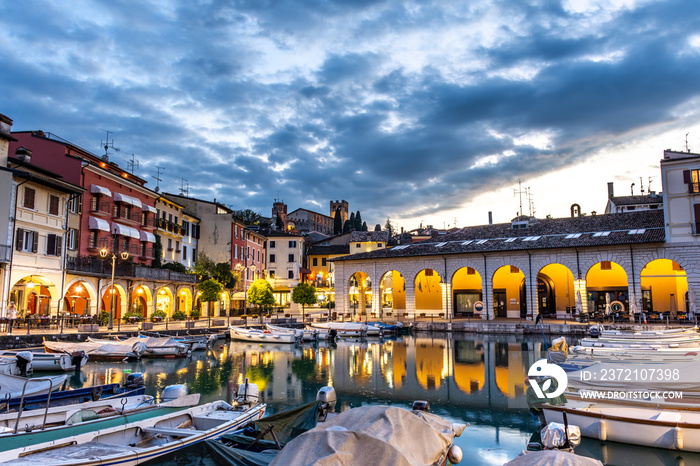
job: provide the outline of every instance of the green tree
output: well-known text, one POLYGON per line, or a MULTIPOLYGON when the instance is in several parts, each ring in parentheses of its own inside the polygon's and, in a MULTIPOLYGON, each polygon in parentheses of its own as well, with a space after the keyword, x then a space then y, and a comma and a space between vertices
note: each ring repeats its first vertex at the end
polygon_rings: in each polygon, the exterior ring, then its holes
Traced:
POLYGON ((160 236, 156 234, 155 237, 155 242, 153 248, 153 255, 152 266, 156 268, 160 268, 162 264, 163 251, 162 244, 160 236))
POLYGON ((341 234, 343 225, 342 219, 341 212, 339 207, 337 207, 334 214, 334 234, 337 235, 341 234))
POLYGON ((348 220, 349 222, 349 231, 355 231, 355 215, 352 211, 348 220))
POLYGON ((376 224, 374 228, 374 231, 381 231, 381 226, 380 224, 376 224))
POLYGON ((368 228, 366 222, 363 222, 362 225, 362 231, 368 231, 368 228))
POLYGON ((223 287, 229 295, 230 297, 237 285, 239 279, 239 275, 232 272, 230 265, 226 262, 216 263, 213 273, 213 278, 223 285, 223 287))
POLYGON ((278 215, 277 217, 276 215, 275 225, 277 230, 284 230, 284 224, 281 217, 278 215))
POLYGON ((218 301, 220 297, 223 290, 223 285, 219 282, 213 279, 210 279, 203 281, 198 284, 198 291, 202 293, 199 297, 200 301, 207 303, 207 315, 210 316, 210 303, 213 302, 218 301))
POLYGON ((389 217, 387 217, 385 225, 385 230, 389 232, 389 238, 392 238, 394 235, 394 229, 395 229, 389 217))
POLYGON ((261 218, 260 214, 250 209, 243 209, 239 210, 235 210, 234 215, 242 220, 247 225, 256 225, 260 223, 261 218))
POLYGON ((302 322, 305 322, 305 305, 314 305, 317 301, 315 288, 311 285, 305 282, 301 282, 294 289, 292 293, 292 301, 298 304, 302 304, 302 322))
POLYGON ((266 279, 256 279, 247 291, 247 301, 256 306, 262 321, 262 316, 264 308, 271 306, 275 303, 272 287, 266 279))
POLYGON ((362 227, 363 223, 360 211, 358 210, 355 215, 354 230, 357 231, 362 231, 362 227))
POLYGON ((203 281, 214 277, 216 265, 204 252, 198 254, 197 260, 195 264, 194 271, 200 281, 203 281))
POLYGON ((342 234, 347 233, 351 231, 352 229, 351 222, 350 220, 346 220, 343 225, 342 234))

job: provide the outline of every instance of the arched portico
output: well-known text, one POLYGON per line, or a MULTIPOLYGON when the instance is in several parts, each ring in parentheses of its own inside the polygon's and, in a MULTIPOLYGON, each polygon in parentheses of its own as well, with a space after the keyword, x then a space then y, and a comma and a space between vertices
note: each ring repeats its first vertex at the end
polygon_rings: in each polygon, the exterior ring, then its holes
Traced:
POLYGON ((97 294, 93 284, 87 280, 77 278, 70 281, 67 285, 64 297, 63 312, 76 315, 92 315, 96 314, 97 294))
POLYGON ((14 301, 17 307, 18 315, 23 316, 47 316, 56 314, 60 297, 56 286, 52 280, 42 275, 31 275, 27 274, 15 282, 10 291, 10 301, 14 301))

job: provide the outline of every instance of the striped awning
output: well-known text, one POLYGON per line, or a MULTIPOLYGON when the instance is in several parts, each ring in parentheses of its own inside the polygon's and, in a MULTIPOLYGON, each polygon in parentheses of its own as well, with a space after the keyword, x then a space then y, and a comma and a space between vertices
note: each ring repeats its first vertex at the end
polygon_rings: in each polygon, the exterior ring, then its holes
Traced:
POLYGON ((133 197, 129 196, 119 193, 114 193, 114 201, 126 203, 138 208, 142 208, 142 204, 140 200, 133 197))
POLYGON ((140 240, 141 236, 140 235, 139 230, 120 224, 116 223, 112 223, 112 233, 133 238, 140 240))
POLYGON ((142 210, 145 211, 153 213, 157 213, 157 209, 154 207, 149 205, 143 204, 142 206, 142 210))
POLYGON ((104 187, 98 185, 92 184, 91 184, 90 188, 90 192, 92 193, 96 193, 111 197, 112 197, 112 194, 110 190, 104 187))
POLYGON ((100 230, 108 232, 110 232, 110 228, 109 223, 105 220, 97 218, 90 216, 89 219, 89 229, 92 230, 100 230))
POLYGON ((139 232, 141 241, 155 243, 155 235, 149 232, 141 231, 139 232))

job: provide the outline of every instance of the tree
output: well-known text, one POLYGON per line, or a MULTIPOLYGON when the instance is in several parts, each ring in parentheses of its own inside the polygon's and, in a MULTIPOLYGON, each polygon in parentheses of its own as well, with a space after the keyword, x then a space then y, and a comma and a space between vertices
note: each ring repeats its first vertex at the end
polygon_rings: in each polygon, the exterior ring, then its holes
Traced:
POLYGON ((343 225, 342 219, 341 212, 339 207, 337 207, 334 214, 334 234, 337 235, 341 234, 343 225))
POLYGON ((349 231, 355 231, 355 214, 351 212, 349 220, 349 231))
POLYGON ((292 293, 292 301, 298 304, 302 304, 302 322, 305 322, 305 305, 312 305, 317 302, 316 295, 316 291, 314 287, 306 282, 302 282, 297 285, 294 289, 292 293))
POLYGON ((272 287, 268 281, 264 279, 256 279, 247 291, 247 301, 256 306, 260 315, 262 321, 262 312, 266 306, 267 307, 271 306, 275 303, 272 287))
POLYGON ((163 251, 162 244, 160 236, 156 234, 155 237, 155 241, 153 249, 153 255, 154 259, 152 261, 152 267, 160 268, 162 264, 163 251))
POLYGON ((355 215, 354 230, 357 231, 362 231, 362 226, 363 222, 362 220, 360 211, 358 210, 355 215))
POLYGON ((276 215, 275 226, 278 231, 279 230, 284 230, 284 224, 281 217, 278 215, 277 217, 276 215))
POLYGON ((215 270, 216 264, 203 252, 198 255, 197 260, 195 264, 194 272, 198 277, 200 281, 204 281, 215 276, 215 270))
POLYGON ((362 225, 362 231, 368 231, 368 228, 366 222, 363 222, 362 225))
POLYGON ((351 226, 351 222, 350 220, 346 220, 343 225, 342 234, 347 233, 351 231, 352 230, 351 226))
POLYGON ((200 301, 207 303, 207 315, 210 316, 210 305, 209 303, 213 302, 218 301, 220 297, 223 290, 223 285, 217 281, 213 279, 208 279, 203 281, 198 284, 198 291, 201 293, 199 297, 200 301))
POLYGON ((231 294, 237 286, 239 278, 238 274, 234 274, 231 269, 229 264, 226 262, 216 263, 213 273, 213 278, 223 285, 223 287, 231 298, 231 294))
POLYGON ((235 210, 234 215, 242 220, 247 225, 254 225, 259 224, 261 218, 260 214, 250 209, 243 209, 239 210, 235 210))
POLYGON ((374 231, 381 231, 381 226, 380 224, 376 224, 374 228, 374 231))
POLYGON ((385 230, 389 232, 389 238, 392 238, 394 235, 394 231, 395 229, 389 217, 387 217, 385 225, 385 230))

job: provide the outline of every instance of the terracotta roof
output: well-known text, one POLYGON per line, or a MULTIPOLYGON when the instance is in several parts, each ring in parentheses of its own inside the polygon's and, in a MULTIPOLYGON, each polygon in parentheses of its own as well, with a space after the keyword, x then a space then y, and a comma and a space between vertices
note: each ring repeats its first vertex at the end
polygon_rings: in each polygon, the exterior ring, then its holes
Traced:
POLYGON ((454 254, 578 247, 579 248, 665 242, 665 232, 662 209, 572 218, 531 220, 529 228, 513 229, 511 223, 468 227, 463 228, 457 232, 439 238, 363 253, 332 259, 333 261, 454 254))

